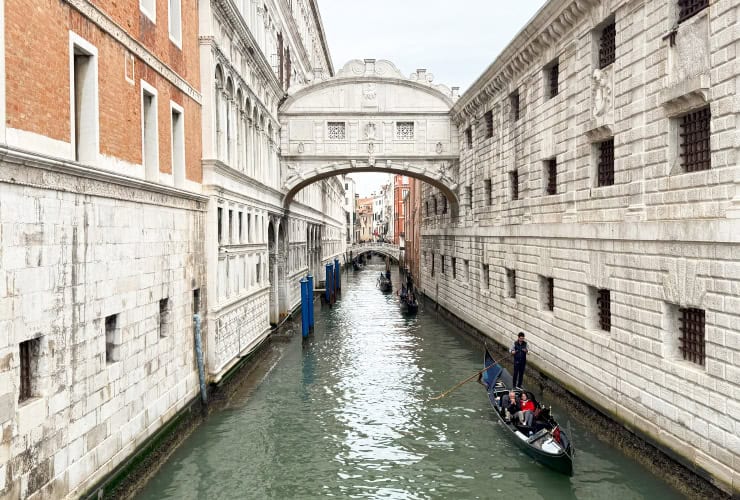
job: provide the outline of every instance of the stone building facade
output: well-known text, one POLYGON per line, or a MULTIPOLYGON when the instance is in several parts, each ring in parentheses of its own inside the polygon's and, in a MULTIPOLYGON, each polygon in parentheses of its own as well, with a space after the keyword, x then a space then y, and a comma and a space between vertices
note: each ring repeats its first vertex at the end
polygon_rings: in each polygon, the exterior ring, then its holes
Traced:
POLYGON ((422 200, 425 210, 422 251, 423 287, 429 297, 501 343, 507 344, 523 329, 534 347, 531 359, 537 367, 626 426, 679 457, 682 462, 728 491, 740 492, 740 169, 737 162, 736 23, 739 1, 550 0, 455 105, 451 112, 463 139, 457 173, 460 203, 457 213, 439 208, 444 202, 435 189, 426 186, 422 200), (707 405, 707 395, 718 396, 716 404, 707 405))
POLYGON ((0 2, 0 232, 0 498, 47 498, 78 497, 123 460, 142 442, 197 395, 198 386, 194 357, 192 313, 201 310, 206 283, 202 239, 207 199, 201 193, 201 135, 185 133, 200 129, 201 106, 195 1, 169 1, 177 10, 168 12, 168 2, 91 2, 80 0, 53 2, 7 0, 0 2))
POLYGON ((309 272, 320 273, 322 263, 344 252, 344 191, 340 180, 330 179, 307 187, 294 197, 289 217, 283 204, 283 173, 280 166, 278 105, 292 84, 301 85, 312 78, 315 70, 333 72, 318 14, 312 1, 233 2, 212 0, 199 3, 201 76, 203 83, 203 190, 209 197, 206 248, 208 268, 208 305, 207 344, 209 373, 216 380, 266 338, 271 328, 288 315, 300 301, 299 279, 309 272))

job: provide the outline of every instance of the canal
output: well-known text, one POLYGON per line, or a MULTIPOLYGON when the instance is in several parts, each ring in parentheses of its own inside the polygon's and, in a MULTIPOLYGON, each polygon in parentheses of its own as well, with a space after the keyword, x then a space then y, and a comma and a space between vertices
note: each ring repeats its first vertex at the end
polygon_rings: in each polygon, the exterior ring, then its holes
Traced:
POLYGON ((532 461, 509 440, 493 415, 482 387, 472 381, 440 401, 429 399, 481 369, 483 349, 437 316, 428 302, 414 318, 400 314, 396 295, 383 295, 376 288, 376 278, 383 265, 378 256, 364 271, 343 273, 343 295, 333 308, 317 308, 314 336, 303 342, 298 331, 289 341, 272 343, 251 376, 231 394, 225 408, 212 414, 172 455, 136 498, 149 499, 385 498, 400 499, 424 499, 431 498, 604 499, 683 498, 679 493, 620 452, 597 440, 554 401, 546 401, 565 428, 571 428, 576 449, 574 477, 564 477, 532 461))

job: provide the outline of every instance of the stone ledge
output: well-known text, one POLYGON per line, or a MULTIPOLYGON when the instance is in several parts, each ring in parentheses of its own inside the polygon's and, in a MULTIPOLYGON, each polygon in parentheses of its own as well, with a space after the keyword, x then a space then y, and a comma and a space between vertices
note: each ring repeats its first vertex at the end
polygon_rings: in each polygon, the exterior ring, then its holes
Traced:
POLYGON ((710 83, 710 78, 708 74, 702 74, 687 78, 678 83, 665 88, 659 92, 658 101, 663 108, 666 117, 671 118, 676 117, 702 107, 709 103, 710 83))

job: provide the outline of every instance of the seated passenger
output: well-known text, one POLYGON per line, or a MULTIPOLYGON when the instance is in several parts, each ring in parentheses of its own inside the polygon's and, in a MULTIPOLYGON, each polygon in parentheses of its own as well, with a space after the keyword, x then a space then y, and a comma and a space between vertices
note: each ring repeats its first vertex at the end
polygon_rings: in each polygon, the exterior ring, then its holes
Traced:
POLYGON ((531 427, 533 422, 534 414, 535 407, 533 402, 529 400, 528 396, 526 392, 522 392, 521 396, 521 400, 518 407, 519 411, 516 412, 514 416, 518 418, 520 424, 527 425, 525 426, 531 427))
POLYGON ((511 420, 512 415, 516 414, 519 410, 519 403, 516 398, 516 395, 514 391, 510 391, 508 394, 508 398, 506 395, 502 396, 501 401, 501 407, 504 415, 507 422, 511 420))

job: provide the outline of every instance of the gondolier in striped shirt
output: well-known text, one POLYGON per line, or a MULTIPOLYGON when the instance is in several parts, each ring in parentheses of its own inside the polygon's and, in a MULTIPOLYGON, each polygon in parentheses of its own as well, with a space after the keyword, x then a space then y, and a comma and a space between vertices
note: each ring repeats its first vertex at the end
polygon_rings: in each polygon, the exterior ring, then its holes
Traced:
POLYGON ((513 357, 514 366, 513 375, 513 383, 514 387, 521 387, 523 382, 523 377, 526 364, 526 358, 528 350, 524 332, 519 332, 517 340, 510 351, 513 357))

